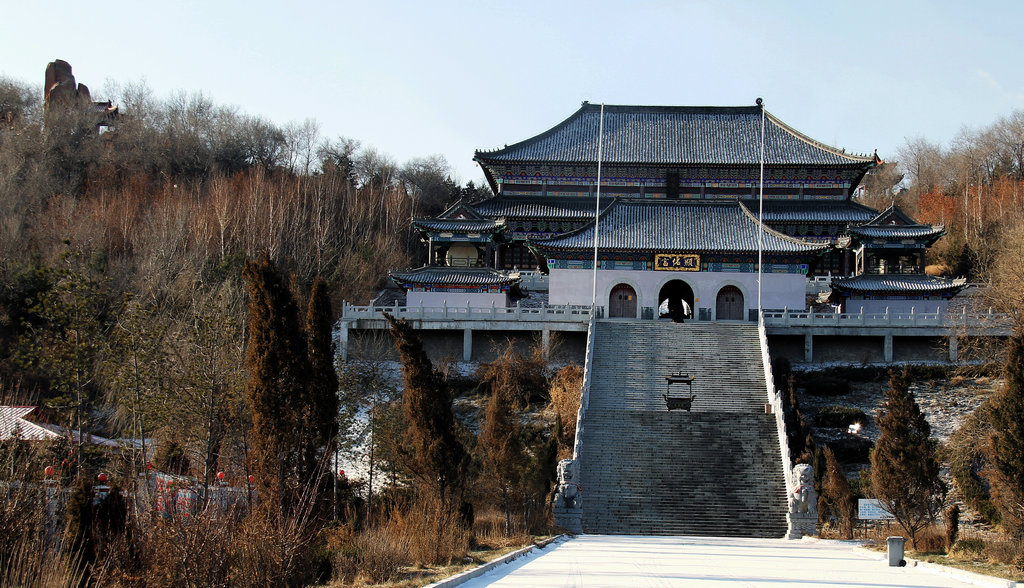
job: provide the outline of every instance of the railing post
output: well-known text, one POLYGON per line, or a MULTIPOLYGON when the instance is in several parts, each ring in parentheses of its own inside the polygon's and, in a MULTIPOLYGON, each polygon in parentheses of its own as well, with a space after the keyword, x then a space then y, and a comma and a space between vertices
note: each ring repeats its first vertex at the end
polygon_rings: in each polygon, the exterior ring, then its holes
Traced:
POLYGON ((421 298, 419 306, 419 318, 422 320, 424 317, 424 311, 423 302, 421 298))
POLYGON ((521 321, 521 308, 520 301, 517 300, 516 305, 516 319, 517 321, 521 321))
POLYGON ((446 299, 443 299, 442 302, 443 317, 446 319, 448 318, 448 311, 446 301, 446 299))
POLYGON ((891 324, 890 307, 887 306, 885 310, 885 324, 891 324))
POLYGON ((784 326, 788 327, 790 322, 789 317, 789 310, 787 305, 783 310, 783 326, 784 326))

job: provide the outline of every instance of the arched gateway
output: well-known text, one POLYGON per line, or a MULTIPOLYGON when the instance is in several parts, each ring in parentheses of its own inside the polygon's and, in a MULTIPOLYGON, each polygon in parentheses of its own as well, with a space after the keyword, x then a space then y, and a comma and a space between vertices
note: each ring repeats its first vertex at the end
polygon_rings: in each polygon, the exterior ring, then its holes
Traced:
POLYGON ((688 318, 692 318, 695 305, 695 297, 692 288, 683 280, 675 279, 669 281, 660 289, 658 297, 659 303, 659 317, 664 318, 672 318, 674 313, 678 312, 682 309, 689 308, 688 318), (686 302, 686 307, 681 303, 686 302))
POLYGON ((739 288, 730 285, 722 288, 718 293, 716 300, 716 320, 744 320, 744 297, 739 288))
POLYGON ((632 286, 620 283, 612 288, 609 298, 609 318, 637 318, 637 296, 635 291, 632 286))

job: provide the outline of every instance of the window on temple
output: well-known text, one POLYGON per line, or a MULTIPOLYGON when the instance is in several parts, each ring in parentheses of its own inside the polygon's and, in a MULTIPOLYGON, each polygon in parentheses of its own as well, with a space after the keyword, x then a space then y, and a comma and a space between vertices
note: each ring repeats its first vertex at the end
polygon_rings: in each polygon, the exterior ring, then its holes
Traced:
POLYGON ((533 254, 524 244, 516 242, 510 244, 505 248, 502 263, 502 269, 511 269, 516 268, 522 270, 533 270, 537 268, 537 263, 536 258, 533 254))

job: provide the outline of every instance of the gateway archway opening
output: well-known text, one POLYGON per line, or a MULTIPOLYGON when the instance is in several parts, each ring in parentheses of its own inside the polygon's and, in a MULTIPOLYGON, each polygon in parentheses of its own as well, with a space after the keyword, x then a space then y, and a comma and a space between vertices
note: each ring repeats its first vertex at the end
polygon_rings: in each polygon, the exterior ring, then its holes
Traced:
POLYGON ((668 282, 662 287, 659 293, 659 318, 670 318, 679 323, 685 318, 692 318, 695 305, 694 294, 691 287, 685 281, 676 279, 668 282))
POLYGON ((609 298, 609 318, 637 318, 637 296, 635 290, 629 285, 620 283, 612 288, 609 298))

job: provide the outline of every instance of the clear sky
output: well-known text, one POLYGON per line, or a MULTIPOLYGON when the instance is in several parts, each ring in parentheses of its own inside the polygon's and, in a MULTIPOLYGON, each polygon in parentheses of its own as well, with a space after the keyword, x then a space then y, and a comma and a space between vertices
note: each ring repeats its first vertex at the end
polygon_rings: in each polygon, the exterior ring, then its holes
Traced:
POLYGON ((402 162, 420 156, 443 154, 462 182, 483 178, 472 158, 475 149, 501 147, 549 129, 575 111, 581 102, 656 105, 752 105, 760 95, 771 113, 813 138, 859 154, 876 150, 890 160, 908 138, 921 137, 947 146, 962 127, 980 128, 1024 106, 1024 1, 929 1, 601 1, 417 1, 202 1, 101 3, 66 0, 7 1, 0 13, 0 75, 41 85, 46 64, 58 57, 71 63, 77 80, 89 85, 98 100, 106 82, 144 82, 162 99, 177 91, 201 91, 216 102, 280 123, 316 118, 324 135, 354 138, 402 162))

